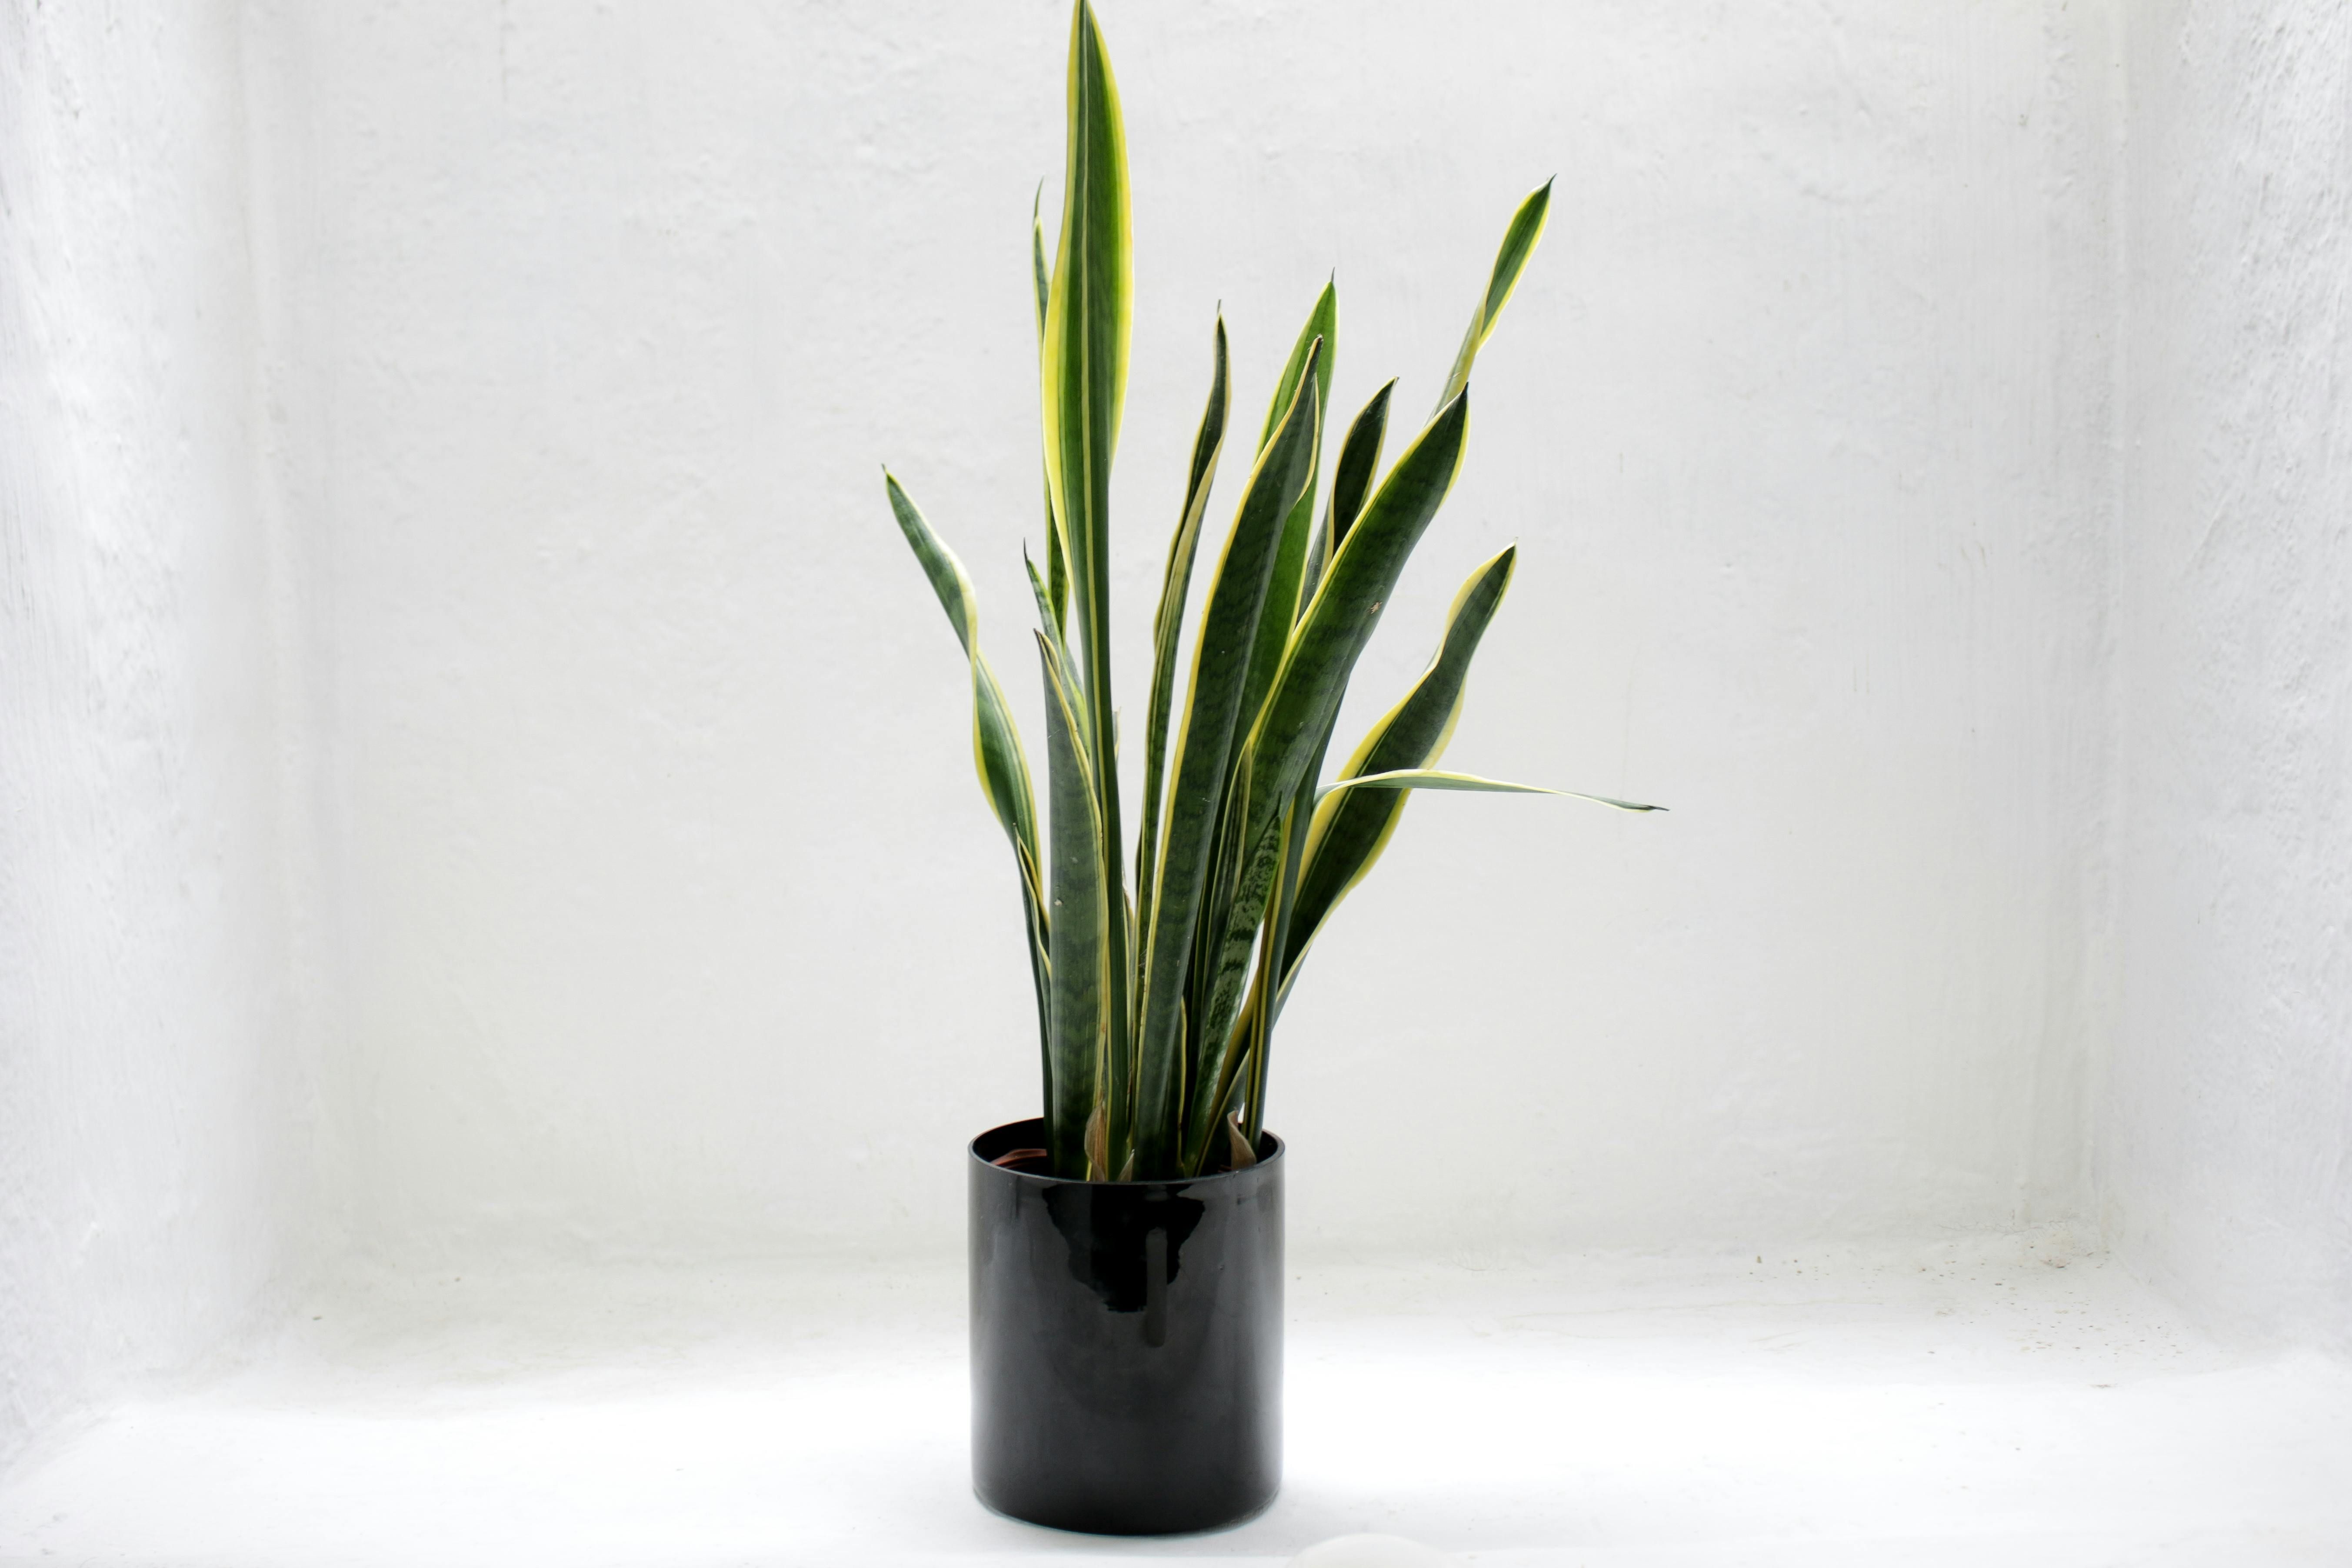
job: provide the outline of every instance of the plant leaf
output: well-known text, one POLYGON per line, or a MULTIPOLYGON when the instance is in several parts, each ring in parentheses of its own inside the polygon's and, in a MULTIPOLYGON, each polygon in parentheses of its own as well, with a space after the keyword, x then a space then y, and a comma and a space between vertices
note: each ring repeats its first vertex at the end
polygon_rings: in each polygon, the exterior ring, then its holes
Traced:
POLYGON ((1110 1175, 1108 1121, 1105 1105, 1097 1101, 1087 1117, 1083 1145, 1087 1165, 1086 1179, 1096 1181, 1108 1180, 1110 1175))
POLYGON ((1426 672, 1403 699, 1375 724, 1345 766, 1339 781, 1321 791, 1292 930, 1286 935, 1280 1004, 1306 952, 1331 909, 1368 874, 1393 834, 1412 789, 1489 790, 1567 795, 1625 810, 1652 811, 1662 807, 1574 792, 1513 784, 1433 768, 1453 733, 1462 711, 1467 672, 1477 647, 1508 585, 1517 555, 1513 545, 1476 569, 1465 583, 1449 610, 1444 634, 1426 672))
MULTIPOLYGON (((1337 553, 1294 636, 1266 704, 1244 747, 1245 820, 1240 834, 1231 915, 1216 947, 1199 1034, 1217 1059, 1202 1071, 1213 1082, 1226 1072, 1234 1047, 1229 1032, 1248 972, 1256 928, 1281 858, 1281 819, 1331 728, 1357 658, 1371 635, 1406 560, 1441 503, 1458 468, 1469 416, 1466 391, 1446 405, 1408 448, 1379 488, 1337 553)), ((1187 1170, 1197 1170, 1221 1109, 1196 1094, 1188 1111, 1183 1161, 1187 1170)))
POLYGON ((1228 1117, 1224 1123, 1228 1150, 1228 1161, 1230 1168, 1237 1170, 1251 1167, 1258 1162, 1252 1142, 1232 1118, 1228 1117))
POLYGON ((976 597, 959 559, 940 539, 887 468, 886 489, 897 521, 933 587, 968 658, 974 704, 973 739, 975 764, 984 795, 1012 844, 1019 875, 1039 1019, 1042 1067, 1050 1103, 1051 1065, 1049 921, 1037 851, 1034 792, 1024 752, 1001 688, 978 644, 976 597))
POLYGON ((1361 788, 1402 792, 1423 789, 1479 792, 1561 795, 1570 793, 1542 786, 1523 784, 1471 774, 1432 769, 1403 769, 1342 779, 1318 788, 1315 795, 1318 801, 1331 795, 1361 788))
POLYGON ((1469 325, 1438 404, 1441 409, 1466 386, 1475 356, 1496 324, 1544 229, 1552 182, 1549 181, 1524 199, 1508 225, 1486 290, 1469 325))
MULTIPOLYGON (((1066 616, 1068 595, 1066 552, 1056 521, 1052 490, 1052 477, 1049 471, 1044 477, 1044 506, 1046 535, 1047 574, 1047 602, 1050 605, 1050 623, 1057 637, 1066 638, 1066 616)), ((1035 316, 1041 355, 1044 346, 1050 288, 1050 279, 1045 254, 1041 222, 1042 180, 1033 199, 1032 257, 1035 300, 1035 316)))
POLYGON ((1147 1178, 1172 1173, 1176 1152, 1173 1137, 1186 1082, 1181 1006, 1227 789, 1248 658, 1285 521, 1306 482, 1313 452, 1317 395, 1313 379, 1303 377, 1287 417, 1257 458, 1213 576, 1202 618, 1166 805, 1167 821, 1142 966, 1145 990, 1138 1039, 1138 1168, 1147 1178))
MULTIPOLYGON (((1466 578, 1449 608, 1440 645, 1422 678, 1370 730, 1340 772, 1342 779, 1429 769, 1442 754, 1459 720, 1470 662, 1508 586, 1516 563, 1516 545, 1484 563, 1466 578)), ((1276 1002, 1286 996, 1297 967, 1330 910, 1367 874, 1391 837, 1410 796, 1404 792, 1367 789, 1322 799, 1315 814, 1291 927, 1286 933, 1276 1002)))
POLYGON ((1273 1032, 1285 997, 1279 984, 1288 933, 1292 925, 1308 834, 1316 805, 1315 781, 1319 777, 1328 738, 1328 730, 1317 746, 1285 818, 1281 855, 1271 912, 1259 940, 1258 960, 1251 980, 1252 994, 1244 1006, 1244 1015, 1253 1020, 1243 1098, 1246 1135, 1254 1141, 1262 1130, 1273 1032))
POLYGON ((1108 480, 1119 423, 1128 363, 1131 270, 1128 185, 1123 127, 1116 86, 1093 10, 1087 0, 1077 0, 1073 20, 1068 73, 1067 157, 1060 237, 1047 292, 1041 376, 1047 465, 1056 515, 1063 522, 1090 668, 1100 626, 1084 622, 1108 613, 1103 603, 1108 480))
POLYGON ((1154 664, 1147 725, 1141 827, 1137 847, 1137 909, 1148 931, 1155 890, 1169 724, 1181 625, 1201 528, 1223 443, 1228 414, 1228 348, 1221 314, 1213 333, 1213 382, 1193 448, 1184 507, 1171 542, 1154 626, 1154 664))
POLYGON ((1033 196, 1032 256, 1035 301, 1035 318, 1042 353, 1050 293, 1050 275, 1045 254, 1041 217, 1043 181, 1033 196))
POLYGON ((1458 396, 1422 432, 1381 484, 1334 556, 1314 600, 1303 615, 1267 703, 1249 740, 1253 766, 1251 795, 1268 819, 1296 786, 1326 724, 1337 713, 1356 659, 1369 640, 1410 554, 1439 508, 1456 473, 1467 431, 1467 393, 1458 396))
POLYGON ((1544 786, 1518 784, 1466 773, 1433 769, 1402 769, 1344 779, 1317 790, 1318 799, 1362 787, 1398 792, 1418 790, 1536 794, 1580 799, 1618 809, 1635 812, 1664 812, 1666 807, 1544 786))
MULTIPOLYGON (((1334 471, 1332 490, 1326 523, 1326 560, 1338 550, 1357 520, 1375 475, 1395 381, 1393 377, 1378 391, 1349 427, 1334 471)), ((1319 570, 1315 580, 1319 584, 1319 570)))
POLYGON ((1324 347, 1316 367, 1318 394, 1326 404, 1336 347, 1336 281, 1327 281, 1296 339, 1271 399, 1256 447, 1261 452, 1271 440, 1290 409, 1318 338, 1324 347))
MULTIPOLYGON (((1327 723, 1302 778, 1286 828, 1274 917, 1261 939, 1261 961, 1251 981, 1253 995, 1244 1005, 1244 1014, 1259 1018, 1249 1051, 1245 1096, 1247 1135, 1254 1139, 1262 1129, 1273 1030, 1287 992, 1271 977, 1287 978, 1288 968, 1276 964, 1276 956, 1287 954, 1308 829, 1316 812, 1316 786, 1331 731, 1327 723), (1271 997, 1255 994, 1263 987, 1272 991, 1271 997)), ((1332 488, 1322 528, 1315 529, 1302 579, 1302 612, 1320 586, 1329 558, 1345 541, 1362 507, 1375 474, 1395 380, 1391 378, 1350 424, 1334 468, 1332 488)))
POLYGON ((937 535, 896 479, 886 471, 886 489, 897 521, 929 581, 970 662, 974 695, 974 744, 976 766, 986 799, 1017 851, 1026 857, 1024 880, 1033 883, 1036 854, 1034 793, 1023 747, 1002 690, 978 644, 976 597, 960 561, 937 535))
MULTIPOLYGON (((1062 636, 1059 624, 1055 616, 1048 586, 1040 577, 1024 547, 1023 560, 1036 605, 1044 636, 1055 658, 1058 672, 1066 689, 1075 691, 1079 684, 1078 672, 1062 636)), ((1085 737, 1086 713, 1082 710, 1076 713, 1081 739, 1085 737)), ((1096 752, 1090 743, 1083 747, 1090 756, 1096 752)))
MULTIPOLYGON (((1049 284, 1041 380, 1046 462, 1053 506, 1068 554, 1074 649, 1084 679, 1071 703, 1087 719, 1073 739, 1094 741, 1088 766, 1095 795, 1102 898, 1109 910, 1123 907, 1122 829, 1112 710, 1108 547, 1109 482, 1127 375, 1131 286, 1128 177, 1122 117, 1109 60, 1092 6, 1077 0, 1073 16, 1067 80, 1066 163, 1060 237, 1049 284)), ((1129 1144, 1131 1096, 1128 992, 1129 978, 1125 921, 1114 919, 1106 926, 1101 1007, 1107 1070, 1100 1087, 1109 1107, 1108 1151, 1115 1168, 1129 1144)))
POLYGON ((1045 687, 1050 819, 1050 1031, 1053 1068, 1046 1118, 1047 1142, 1056 1175, 1085 1176, 1090 1162, 1085 1142, 1088 1120, 1101 1097, 1101 1058, 1106 1025, 1104 984, 1108 906, 1101 876, 1101 826, 1087 758, 1079 743, 1078 721, 1054 649, 1043 632, 1036 634, 1045 687))
POLYGON ((1376 469, 1391 397, 1397 382, 1391 377, 1351 423, 1334 467, 1332 489, 1322 528, 1315 530, 1302 576, 1300 614, 1318 590, 1329 562, 1358 516, 1376 469))
POLYGON ((1254 1142, 1262 1129, 1273 1032, 1282 1006, 1279 962, 1286 949, 1287 932, 1291 927, 1307 832, 1314 810, 1312 782, 1320 770, 1320 748, 1286 817, 1282 855, 1272 913, 1260 938, 1258 963, 1251 984, 1255 994, 1244 1010, 1255 1017, 1243 1097, 1244 1133, 1254 1142))
POLYGON ((1335 284, 1327 282, 1299 334, 1277 385, 1276 400, 1267 416, 1260 449, 1275 431, 1279 415, 1289 408, 1310 365, 1318 394, 1314 454, 1310 458, 1307 484, 1287 516, 1255 635, 1241 710, 1244 728, 1254 721, 1270 687, 1298 614, 1310 541, 1324 420, 1336 349, 1337 310, 1335 284))

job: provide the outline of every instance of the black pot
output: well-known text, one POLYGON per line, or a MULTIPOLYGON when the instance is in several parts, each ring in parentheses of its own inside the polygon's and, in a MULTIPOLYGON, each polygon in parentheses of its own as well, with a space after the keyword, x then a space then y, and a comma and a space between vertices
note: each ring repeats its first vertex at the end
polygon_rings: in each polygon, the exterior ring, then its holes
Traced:
POLYGON ((1013 1151, 1044 1146, 1043 1124, 1034 1118, 993 1129, 971 1142, 969 1166, 973 1470, 977 1496, 996 1511, 1053 1528, 1110 1534, 1154 1534, 1210 1529, 1240 1521, 1267 1506, 1279 1486, 1283 1273, 1282 1142, 1264 1134, 1256 1165, 1185 1181, 1106 1183, 1060 1179, 991 1163, 1013 1151))

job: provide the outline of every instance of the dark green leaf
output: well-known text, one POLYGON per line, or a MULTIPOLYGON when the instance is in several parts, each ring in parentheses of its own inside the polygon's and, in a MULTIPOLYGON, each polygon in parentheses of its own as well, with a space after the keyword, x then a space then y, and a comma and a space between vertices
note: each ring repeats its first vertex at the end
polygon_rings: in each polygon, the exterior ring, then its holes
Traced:
POLYGON ((1508 225, 1486 288, 1470 324, 1439 401, 1441 408, 1465 388, 1476 354, 1491 332, 1541 234, 1546 221, 1551 184, 1550 180, 1525 199, 1508 225))
POLYGON ((1225 330, 1220 314, 1214 328, 1212 385, 1193 448, 1184 505, 1170 545, 1154 625, 1154 663, 1147 725, 1141 830, 1137 847, 1137 906, 1147 929, 1150 919, 1158 860, 1168 735, 1182 617, 1201 531, 1227 422, 1228 354, 1225 330))
POLYGON ((1244 728, 1254 721, 1279 665, 1300 607, 1313 525, 1314 506, 1323 431, 1336 349, 1336 288, 1328 281, 1297 339, 1277 386, 1276 401, 1269 410, 1260 447, 1276 428, 1278 415, 1289 407, 1310 364, 1317 391, 1316 452, 1310 462, 1308 481, 1287 517, 1255 638, 1241 710, 1244 728))
POLYGON ((1137 1111, 1139 1169, 1147 1178, 1173 1173, 1175 1128, 1186 1076, 1179 1026, 1191 954, 1220 824, 1253 632, 1262 609, 1283 522, 1307 481, 1313 452, 1317 395, 1312 378, 1303 378, 1289 415, 1256 462, 1214 574, 1203 615, 1167 803, 1167 825, 1146 942, 1144 1005, 1140 1016, 1137 1111))
MULTIPOLYGON (((1201 1021, 1201 1037, 1217 1056, 1215 1075, 1230 1068, 1232 1022, 1247 973, 1257 922, 1280 861, 1282 818, 1329 732, 1354 666, 1388 602, 1403 564, 1441 503, 1459 467, 1468 413, 1466 392, 1446 405, 1409 447, 1373 496, 1336 555, 1296 633, 1265 706, 1244 746, 1246 817, 1241 833, 1232 910, 1215 953, 1201 1021)), ((1221 1108, 1196 1095, 1189 1110, 1183 1160, 1196 1170, 1221 1108)))
MULTIPOLYGON (((1102 883, 1107 908, 1122 908, 1124 883, 1118 774, 1110 749, 1114 736, 1110 665, 1108 533, 1109 484, 1128 367, 1131 284, 1128 175, 1121 112, 1108 58, 1092 6, 1078 0, 1073 17, 1068 70, 1066 180, 1059 242, 1049 284, 1041 382, 1047 467, 1053 507, 1068 555, 1074 650, 1084 677, 1082 690, 1070 694, 1097 750, 1088 759, 1096 796, 1102 883)), ((1115 1163, 1129 1148, 1131 1058, 1128 1013, 1129 963, 1124 921, 1107 923, 1102 1008, 1108 1065, 1101 1088, 1108 1105, 1108 1149, 1115 1163)))
POLYGON ((1108 910, 1101 872, 1101 827, 1088 762, 1079 743, 1077 720, 1053 647, 1042 632, 1036 637, 1045 686, 1050 814, 1050 1029, 1053 1074, 1046 1120, 1048 1147, 1055 1174, 1073 1177, 1089 1175, 1084 1131, 1101 1093, 1101 1058, 1105 1030, 1105 967, 1108 910))

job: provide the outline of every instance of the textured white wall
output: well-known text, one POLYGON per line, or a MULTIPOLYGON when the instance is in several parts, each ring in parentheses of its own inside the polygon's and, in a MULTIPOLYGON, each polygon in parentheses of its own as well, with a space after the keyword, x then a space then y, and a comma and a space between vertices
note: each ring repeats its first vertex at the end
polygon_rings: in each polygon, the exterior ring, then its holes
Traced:
MULTIPOLYGON (((1366 661, 1351 729, 1412 677, 1460 575, 1514 536, 1525 555, 1452 755, 1463 766, 1669 802, 1662 819, 1520 799, 1420 802, 1387 864, 1328 931, 1285 1023, 1271 1120, 1295 1140, 1301 1238, 1328 1247, 1712 1245, 2020 1224, 2076 1209, 2104 805, 2108 59, 2099 17, 2055 1, 1992 6, 1542 5, 1482 27, 1421 5, 1108 6, 1135 156, 1139 319, 1118 498, 1129 689, 1223 299, 1247 426, 1314 289, 1339 269, 1342 402, 1401 373, 1404 408, 1427 406, 1513 202, 1557 173, 1553 231, 1481 367, 1469 468, 1366 661)), ((881 503, 887 458, 974 567, 997 659, 1026 698, 1018 541, 1036 534, 1035 411, 1025 234, 1032 184, 1058 174, 1064 6, 459 4, 275 10, 262 142, 294 153, 274 181, 289 408, 323 551, 351 1182, 362 1239, 397 1255, 495 1245, 661 1253, 807 1243, 954 1246, 963 1136, 1035 1103, 1032 1017, 1007 867, 971 780, 953 646, 881 503)))
POLYGON ((2125 833, 2118 895, 2122 1014, 2104 1099, 2101 1186, 2109 1219, 2133 1262, 2218 1317, 2352 1344, 2352 13, 2328 0, 2197 0, 2130 11, 2128 461, 2119 614, 2125 833))
MULTIPOLYGON (((976 571, 992 645, 1026 709, 1017 542, 1037 526, 1024 195, 1057 170, 1063 7, 467 5, 5 8, 0 62, 0 1460, 65 1408, 214 1343, 281 1271, 352 1239, 399 1258, 497 1247, 682 1257, 804 1245, 953 1247, 962 1136, 1034 1100, 1030 1013, 1003 856, 969 777, 952 645, 882 508, 877 463, 892 461, 976 571)), ((2080 1212, 2086 1148, 2126 1255, 2222 1321, 2340 1338, 2352 1288, 2352 1069, 2342 939, 2346 857, 2347 23, 2317 0, 2086 6, 1659 6, 1531 5, 1498 36, 1414 5, 1109 7, 1135 146, 1140 320, 1119 498, 1129 686, 1220 298, 1234 332, 1244 426, 1324 271, 1339 270, 1343 404, 1393 372, 1424 408, 1511 203, 1557 172, 1554 228, 1479 374, 1471 466, 1368 658, 1351 731, 1415 672, 1459 574, 1510 537, 1527 549, 1452 756, 1465 766, 1669 801, 1647 821, 1538 801, 1431 799, 1320 946, 1282 1037, 1274 1120, 1298 1145, 1297 1226, 1310 1249, 1715 1246, 2021 1224, 2080 1212), (2105 1038, 2095 1133, 2085 1123, 2086 1047, 2105 1038)))
POLYGON ((0 1462, 74 1405, 197 1353, 242 1318, 306 1233, 312 1194, 307 1174, 296 888, 304 857, 291 822, 286 700, 291 586, 263 503, 237 13, 235 5, 31 7, 0 6, 0 1462))

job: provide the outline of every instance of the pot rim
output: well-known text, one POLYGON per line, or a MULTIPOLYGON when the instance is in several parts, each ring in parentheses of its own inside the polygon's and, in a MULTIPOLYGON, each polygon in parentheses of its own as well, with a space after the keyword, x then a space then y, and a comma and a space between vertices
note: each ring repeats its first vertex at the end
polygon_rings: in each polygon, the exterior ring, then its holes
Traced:
POLYGON ((1271 1131, 1260 1131, 1261 1148, 1269 1143, 1272 1147, 1250 1166, 1227 1169, 1190 1177, 1101 1181, 1055 1176, 1000 1166, 981 1156, 978 1146, 982 1140, 1013 1128, 1034 1124, 1043 1129, 1042 1117, 1024 1117, 985 1130, 967 1142, 967 1154, 971 1161, 982 1168, 1006 1177, 1052 1186, 1133 1191, 1154 1187, 1177 1188, 1252 1175, 1281 1159, 1287 1144, 1271 1131))

